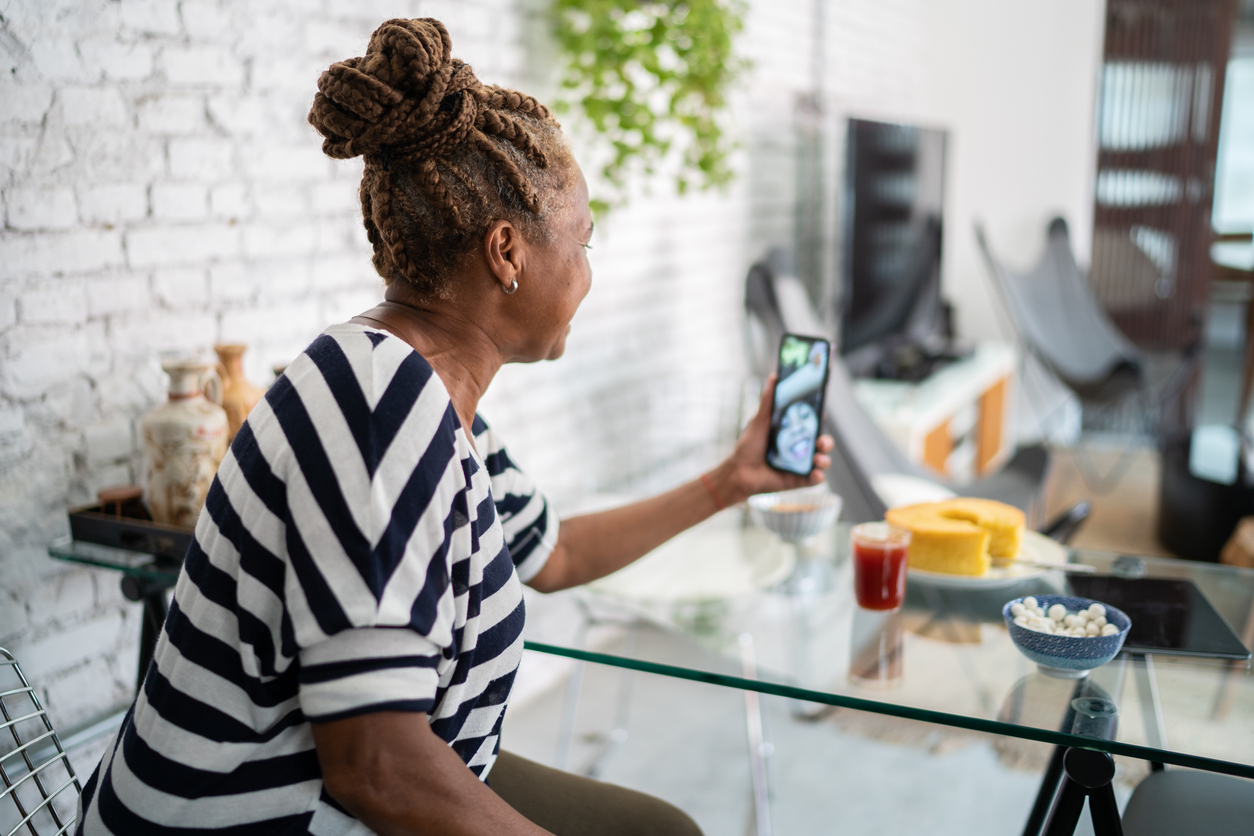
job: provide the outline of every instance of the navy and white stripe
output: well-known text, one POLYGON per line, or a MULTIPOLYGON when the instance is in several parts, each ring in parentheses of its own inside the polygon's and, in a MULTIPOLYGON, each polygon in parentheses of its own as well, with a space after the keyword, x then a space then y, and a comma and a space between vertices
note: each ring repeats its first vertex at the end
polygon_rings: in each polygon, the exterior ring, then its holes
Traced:
POLYGON ((324 792, 310 724, 384 710, 427 712, 431 728, 483 779, 497 756, 502 718, 522 651, 524 612, 521 584, 540 572, 557 538, 557 521, 548 504, 482 420, 475 416, 472 445, 431 366, 399 338, 350 323, 328 328, 287 370, 242 426, 213 482, 144 686, 115 741, 84 788, 79 834, 351 834, 370 833, 324 792))

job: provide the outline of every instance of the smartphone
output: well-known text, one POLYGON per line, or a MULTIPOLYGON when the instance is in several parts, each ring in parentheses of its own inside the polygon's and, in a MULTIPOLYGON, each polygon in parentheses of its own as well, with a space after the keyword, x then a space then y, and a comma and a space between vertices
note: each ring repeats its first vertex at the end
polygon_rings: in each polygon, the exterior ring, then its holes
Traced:
POLYGON ((778 376, 773 393, 770 430, 765 461, 772 468, 789 473, 806 476, 814 469, 813 459, 821 426, 830 363, 831 343, 823 338, 784 334, 781 341, 777 366, 778 376))

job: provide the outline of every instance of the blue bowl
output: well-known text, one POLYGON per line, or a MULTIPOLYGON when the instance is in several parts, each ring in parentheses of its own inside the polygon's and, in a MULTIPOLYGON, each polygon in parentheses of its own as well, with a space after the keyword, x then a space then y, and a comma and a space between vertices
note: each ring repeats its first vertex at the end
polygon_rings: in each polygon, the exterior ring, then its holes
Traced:
POLYGON ((1120 630, 1116 635, 1083 637, 1063 636, 1039 632, 1014 624, 1010 609, 1016 603, 1022 603, 1024 599, 1018 598, 1006 603, 1003 608, 1003 616, 1013 642, 1024 655, 1038 665, 1044 673, 1064 678, 1081 678, 1092 669, 1108 663, 1120 652, 1131 625, 1131 619, 1120 610, 1102 602, 1080 597, 1057 595, 1035 595, 1038 605, 1047 612, 1052 605, 1061 603, 1069 613, 1087 609, 1092 603, 1101 603, 1106 609, 1106 620, 1120 630))

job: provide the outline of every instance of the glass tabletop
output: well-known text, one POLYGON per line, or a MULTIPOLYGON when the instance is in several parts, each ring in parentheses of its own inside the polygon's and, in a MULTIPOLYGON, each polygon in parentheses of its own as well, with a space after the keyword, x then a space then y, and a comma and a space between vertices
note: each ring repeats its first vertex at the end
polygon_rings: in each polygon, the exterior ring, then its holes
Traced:
MULTIPOLYGON (((673 655, 667 642, 627 643, 611 648, 586 647, 561 625, 541 618, 527 626, 527 648, 540 652, 791 698, 1061 745, 1090 747, 1120 755, 1254 778, 1254 677, 1250 662, 1126 652, 1079 680, 1046 676, 1013 645, 1001 616, 1003 603, 1023 595, 1065 593, 1065 573, 1053 569, 1002 584, 974 581, 955 587, 910 579, 904 608, 892 615, 860 610, 854 598, 847 526, 841 525, 801 546, 786 545, 732 510, 692 529, 626 571, 574 593, 593 623, 649 622, 663 626, 675 636, 673 655), (694 642, 709 652, 695 655, 682 649, 694 642)), ((1142 558, 1147 576, 1191 579, 1248 647, 1254 632, 1254 570, 1157 558, 1142 558)), ((1067 559, 1108 574, 1118 554, 1069 549, 1067 559)))
POLYGON ((68 535, 51 542, 48 548, 49 555, 56 559, 119 571, 124 575, 171 587, 177 582, 180 564, 148 554, 73 539, 68 535))

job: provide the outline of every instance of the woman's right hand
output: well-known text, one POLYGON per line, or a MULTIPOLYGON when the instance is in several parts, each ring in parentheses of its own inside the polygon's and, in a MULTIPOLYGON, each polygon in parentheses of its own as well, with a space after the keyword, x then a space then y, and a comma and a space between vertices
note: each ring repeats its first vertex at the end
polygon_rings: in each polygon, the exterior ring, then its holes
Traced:
POLYGON ((767 380, 761 394, 757 412, 741 434, 731 455, 708 475, 723 505, 736 504, 755 494, 773 492, 819 484, 825 479, 825 471, 831 466, 830 452, 834 447, 834 439, 829 435, 822 435, 817 439, 812 472, 806 477, 775 470, 766 463, 766 454, 769 440, 772 406, 776 375, 772 374, 767 380))

